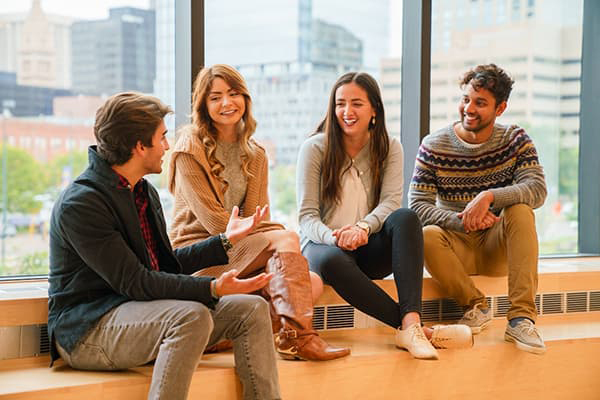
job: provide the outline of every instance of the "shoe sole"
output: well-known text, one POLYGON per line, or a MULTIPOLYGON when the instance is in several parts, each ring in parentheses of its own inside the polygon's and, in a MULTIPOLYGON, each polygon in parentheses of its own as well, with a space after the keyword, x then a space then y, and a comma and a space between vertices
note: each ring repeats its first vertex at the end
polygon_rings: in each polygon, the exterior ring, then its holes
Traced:
POLYGON ((507 333, 505 333, 504 337, 505 341, 515 343, 516 347, 521 350, 524 351, 535 354, 543 354, 546 352, 546 348, 542 348, 531 346, 530 346, 519 341, 515 338, 507 333))
POLYGON ((396 348, 409 353, 412 357, 416 359, 427 360, 439 360, 439 356, 437 355, 432 355, 428 357, 418 357, 414 354, 410 352, 407 348, 400 346, 396 344, 396 348))
POLYGON ((472 334, 476 335, 477 334, 481 333, 481 331, 487 327, 491 322, 491 320, 485 322, 479 326, 475 327, 470 327, 471 329, 472 334))

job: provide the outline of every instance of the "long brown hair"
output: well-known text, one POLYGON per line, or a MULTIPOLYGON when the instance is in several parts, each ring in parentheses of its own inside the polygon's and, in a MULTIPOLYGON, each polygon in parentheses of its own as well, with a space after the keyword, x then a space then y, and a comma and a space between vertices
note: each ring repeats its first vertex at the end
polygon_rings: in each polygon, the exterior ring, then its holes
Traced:
POLYGON ((194 126, 194 132, 202 141, 211 170, 212 174, 225 185, 224 191, 227 187, 221 175, 224 167, 217 159, 215 154, 216 146, 217 131, 209 114, 206 103, 207 98, 215 78, 221 78, 233 89, 244 96, 245 106, 245 111, 240 122, 238 139, 242 152, 242 169, 245 176, 250 177, 249 165, 256 152, 256 146, 250 139, 255 132, 257 123, 251 112, 252 101, 245 82, 241 74, 231 66, 223 64, 216 64, 210 67, 203 68, 198 74, 195 80, 192 98, 192 122, 194 126))
POLYGON ((355 83, 365 91, 372 107, 375 111, 375 124, 371 121, 368 126, 371 133, 370 142, 370 167, 374 188, 374 202, 368 206, 372 209, 379 203, 381 187, 383 179, 382 166, 389 153, 389 138, 385 123, 385 115, 380 90, 374 78, 365 72, 350 72, 341 76, 336 82, 331 91, 328 108, 326 116, 314 133, 324 132, 326 136, 325 153, 322 170, 323 181, 321 197, 325 203, 336 204, 340 202, 341 178, 344 171, 344 164, 347 156, 344 150, 343 141, 343 132, 339 124, 335 113, 336 101, 335 95, 338 88, 346 84, 355 83))

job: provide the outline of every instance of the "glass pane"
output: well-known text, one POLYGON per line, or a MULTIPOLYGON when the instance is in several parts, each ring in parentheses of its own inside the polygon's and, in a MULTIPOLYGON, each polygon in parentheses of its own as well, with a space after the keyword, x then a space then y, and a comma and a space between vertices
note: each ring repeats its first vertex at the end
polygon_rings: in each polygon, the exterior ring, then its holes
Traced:
POLYGON ((161 87, 161 98, 172 105, 172 87, 156 78, 157 68, 173 68, 167 63, 173 59, 173 47, 155 39, 173 25, 174 13, 162 10, 162 15, 151 8, 157 2, 146 0, 99 1, 35 0, 1 3, 0 9, 0 111, 4 112, 0 125, 2 136, 2 171, 0 181, 6 182, 6 190, 0 198, 1 219, 0 224, 2 251, 0 258, 0 276, 48 274, 48 221, 54 201, 62 189, 83 171, 87 164, 87 146, 94 143, 93 124, 96 110, 108 96, 121 91, 132 90, 153 93, 161 87), (163 56, 157 60, 157 49, 163 56))
POLYGON ((253 100, 253 112, 258 124, 255 138, 266 147, 270 161, 270 196, 273 220, 283 223, 290 229, 297 229, 295 195, 295 164, 300 145, 314 130, 325 114, 331 88, 339 76, 348 71, 367 71, 378 80, 384 100, 389 135, 400 136, 400 70, 402 1, 378 0, 369 2, 367 7, 363 1, 335 0, 282 0, 233 1, 207 0, 205 4, 205 49, 206 65, 225 63, 236 67, 244 76, 253 100))
POLYGON ((544 206, 535 211, 541 254, 577 253, 577 210, 579 104, 582 36, 582 0, 567 2, 556 0, 537 1, 523 0, 453 0, 434 0, 432 9, 431 92, 431 116, 430 127, 433 132, 458 119, 458 104, 461 93, 458 83, 459 77, 470 68, 482 63, 495 63, 507 71, 515 81, 506 112, 497 121, 503 124, 517 124, 523 127, 533 139, 546 175, 548 195, 544 206))

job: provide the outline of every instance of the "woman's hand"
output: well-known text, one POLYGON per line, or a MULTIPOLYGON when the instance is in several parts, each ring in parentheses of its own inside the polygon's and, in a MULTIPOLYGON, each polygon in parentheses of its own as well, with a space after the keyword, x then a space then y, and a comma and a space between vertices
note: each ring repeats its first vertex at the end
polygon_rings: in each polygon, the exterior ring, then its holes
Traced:
POLYGON ((368 243, 368 235, 366 231, 355 225, 347 225, 343 227, 334 231, 333 235, 337 240, 337 246, 344 250, 353 251, 362 246, 368 243))
POLYGON ((225 235, 233 245, 244 238, 253 231, 260 222, 264 220, 268 210, 268 205, 261 207, 257 206, 255 213, 251 216, 244 218, 239 218, 239 207, 234 206, 226 228, 225 235))

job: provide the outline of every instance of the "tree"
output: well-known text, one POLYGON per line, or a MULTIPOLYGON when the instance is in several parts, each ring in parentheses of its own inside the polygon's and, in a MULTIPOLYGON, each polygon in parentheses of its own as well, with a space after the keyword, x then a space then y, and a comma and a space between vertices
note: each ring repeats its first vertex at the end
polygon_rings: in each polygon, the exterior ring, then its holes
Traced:
POLYGON ((270 172, 270 191, 272 208, 281 212, 287 215, 291 214, 296 211, 295 170, 295 166, 289 165, 280 165, 273 168, 270 172))
POLYGON ((55 158, 48 164, 48 186, 51 188, 62 188, 64 184, 72 181, 80 175, 84 171, 88 164, 87 151, 82 151, 74 150, 55 158))
MULTIPOLYGON (((6 208, 8 212, 19 212, 29 214, 39 211, 40 203, 33 198, 37 195, 43 193, 46 188, 46 179, 41 166, 31 155, 24 150, 7 145, 5 155, 3 145, 0 145, 0 154, 2 158, 0 165, 0 189, 3 184, 4 175, 1 170, 2 166, 4 162, 3 158, 7 156, 7 203, 6 208)), ((0 209, 5 208, 2 200, 0 197, 0 209)))

